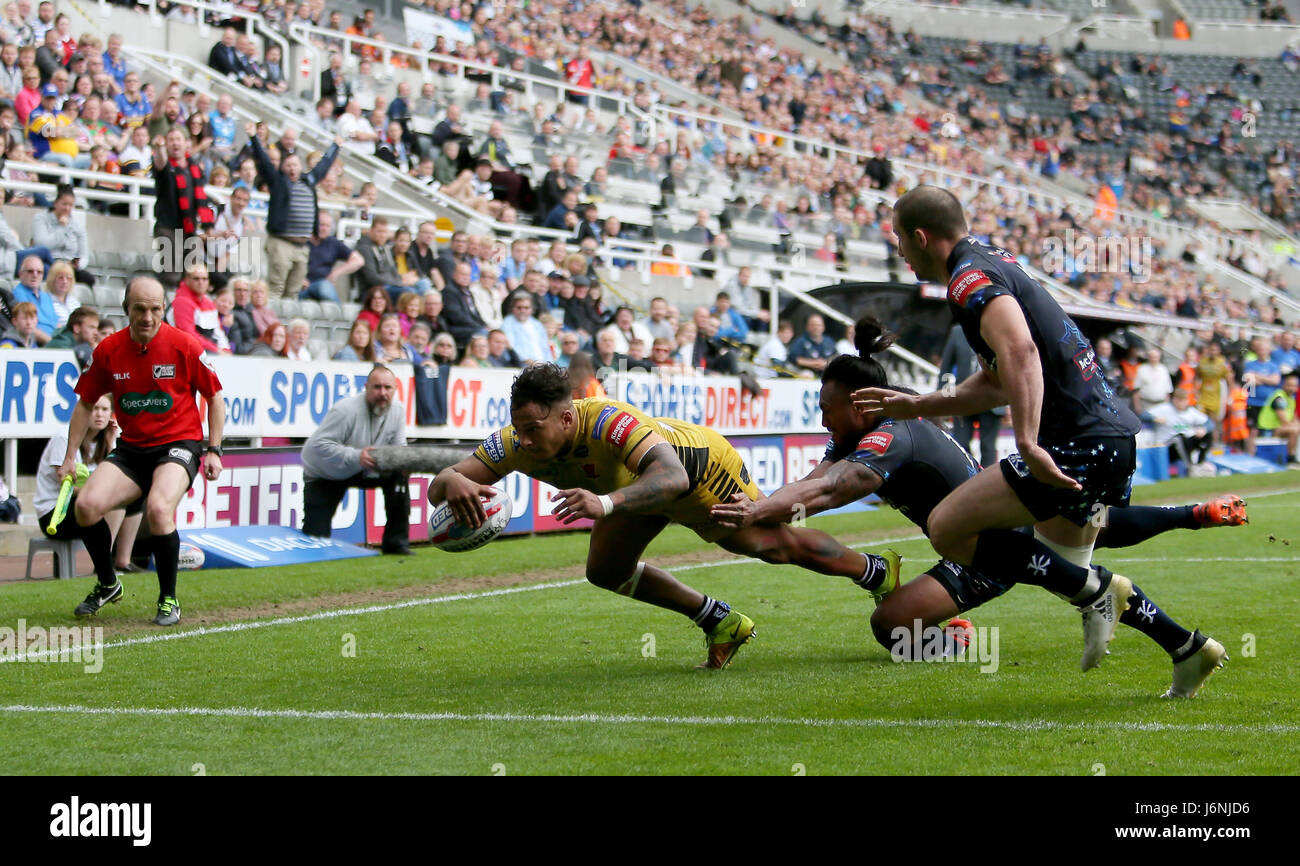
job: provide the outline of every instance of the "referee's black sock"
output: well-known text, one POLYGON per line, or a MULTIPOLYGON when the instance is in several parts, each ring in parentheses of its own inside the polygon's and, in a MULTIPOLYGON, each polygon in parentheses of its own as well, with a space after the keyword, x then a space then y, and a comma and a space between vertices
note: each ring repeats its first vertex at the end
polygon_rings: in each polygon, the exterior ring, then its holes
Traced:
POLYGON ((112 549, 112 533, 105 519, 102 519, 93 525, 80 528, 81 538, 94 566, 98 582, 101 587, 111 587, 117 583, 117 576, 113 566, 112 549))
POLYGON ((1120 617, 1120 622, 1139 631, 1151 639, 1172 656, 1187 654, 1187 650, 1199 649, 1199 646, 1193 646, 1192 633, 1178 624, 1150 600, 1137 585, 1133 583, 1133 592, 1127 609, 1120 617))
POLYGON ((170 533, 152 538, 152 547, 159 584, 159 603, 165 597, 175 597, 176 591, 179 550, 180 543, 178 531, 174 529, 170 533))
POLYGON ((1118 548, 1133 546, 1165 532, 1175 529, 1199 529, 1202 525, 1195 520, 1193 505, 1180 506, 1132 506, 1108 509, 1106 523, 1099 534, 1095 547, 1118 548))
POLYGON ((1049 547, 1036 540, 1033 536, 1013 530, 998 530, 980 531, 971 567, 975 570, 999 579, 1040 586, 1071 601, 1081 596, 1089 586, 1090 570, 1073 564, 1049 547))

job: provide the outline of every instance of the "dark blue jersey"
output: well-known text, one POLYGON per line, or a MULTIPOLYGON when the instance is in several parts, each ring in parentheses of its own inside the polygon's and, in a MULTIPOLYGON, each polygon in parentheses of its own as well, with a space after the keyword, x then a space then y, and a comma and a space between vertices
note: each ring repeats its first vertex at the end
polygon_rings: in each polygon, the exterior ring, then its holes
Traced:
POLYGON ((980 319, 990 300, 1005 294, 1018 300, 1038 352, 1044 387, 1038 439, 1040 444, 1066 444, 1080 438, 1103 436, 1134 436, 1141 424, 1130 408, 1116 397, 1096 362, 1093 347, 1047 291, 1021 268, 1011 253, 978 242, 968 237, 956 243, 947 262, 951 276, 948 288, 948 304, 973 349, 991 369, 996 370, 996 357, 980 333, 980 319))
POLYGON ((882 484, 877 491, 882 500, 902 513, 924 531, 933 508, 958 486, 979 472, 979 467, 967 452, 941 428, 923 419, 900 421, 885 419, 879 425, 856 441, 838 445, 832 439, 827 446, 823 461, 849 460, 866 466, 881 477, 882 484))

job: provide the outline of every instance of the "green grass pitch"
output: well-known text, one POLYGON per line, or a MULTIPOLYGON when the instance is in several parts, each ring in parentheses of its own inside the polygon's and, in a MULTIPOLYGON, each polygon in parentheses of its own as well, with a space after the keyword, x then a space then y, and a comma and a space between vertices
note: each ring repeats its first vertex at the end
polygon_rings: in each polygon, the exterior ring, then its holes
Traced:
MULTIPOLYGON (((184 618, 177 630, 149 626, 156 586, 153 574, 130 576, 126 598, 86 624, 70 616, 93 579, 0 586, 0 627, 102 625, 106 644, 98 674, 77 663, 0 663, 0 773, 13 774, 886 774, 1274 774, 1300 771, 1300 718, 1293 639, 1300 619, 1300 475, 1283 475, 1173 482, 1138 489, 1136 502, 1189 502, 1215 491, 1241 491, 1250 503, 1250 526, 1170 533, 1135 549, 1099 552, 1097 560, 1133 578, 1176 619, 1223 641, 1231 659, 1194 701, 1164 701, 1171 662, 1154 644, 1122 625, 1102 668, 1083 675, 1077 668, 1082 644, 1077 612, 1039 589, 1024 586, 970 614, 976 625, 999 628, 999 669, 985 674, 976 663, 895 663, 869 636, 870 599, 846 581, 730 557, 676 527, 654 543, 646 559, 670 563, 681 579, 753 616, 760 632, 726 672, 694 672, 704 652, 700 633, 683 618, 588 586, 580 578, 588 541, 582 533, 499 541, 471 554, 446 554, 427 547, 402 560, 387 557, 288 568, 181 573, 184 618)), ((917 535, 895 512, 884 511, 811 520, 851 544, 917 535)), ((937 559, 923 539, 896 541, 909 579, 937 559)))

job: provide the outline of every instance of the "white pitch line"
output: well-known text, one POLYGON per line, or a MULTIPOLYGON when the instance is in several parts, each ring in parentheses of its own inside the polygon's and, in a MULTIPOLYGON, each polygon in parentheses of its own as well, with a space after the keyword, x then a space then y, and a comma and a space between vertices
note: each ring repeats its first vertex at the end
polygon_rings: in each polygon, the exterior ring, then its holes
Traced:
POLYGON ((703 727, 744 726, 788 726, 826 728, 978 728, 1024 732, 1054 731, 1207 732, 1238 734, 1300 734, 1300 724, 1250 724, 1139 722, 1060 722, 1042 719, 1012 721, 958 718, 908 719, 869 718, 826 718, 718 716, 675 716, 589 713, 571 714, 528 713, 384 712, 344 710, 309 710, 236 707, 191 707, 159 708, 139 707, 39 706, 18 704, 0 706, 0 713, 57 714, 159 717, 177 716, 334 721, 489 722, 574 725, 578 724, 698 726, 703 727))
POLYGON ((1146 557, 1112 558, 1106 557, 1107 561, 1131 563, 1152 562, 1204 563, 1213 562, 1300 562, 1300 557, 1146 557))

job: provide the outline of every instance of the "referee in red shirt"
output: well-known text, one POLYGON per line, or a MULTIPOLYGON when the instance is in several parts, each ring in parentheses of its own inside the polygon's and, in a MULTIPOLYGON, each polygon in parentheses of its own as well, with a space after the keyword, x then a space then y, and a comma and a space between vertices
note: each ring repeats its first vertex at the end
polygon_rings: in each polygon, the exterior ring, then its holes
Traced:
MULTIPOLYGON (((116 448, 92 474, 76 500, 75 514, 98 577, 97 586, 75 610, 77 616, 89 616, 123 597, 123 588, 112 566, 111 537, 104 514, 144 496, 145 512, 153 537, 153 550, 160 590, 155 625, 170 626, 180 621, 180 606, 176 598, 179 540, 174 521, 176 507, 192 483, 202 460, 206 480, 215 481, 222 471, 221 445, 225 414, 220 382, 196 339, 163 322, 166 307, 163 286, 153 277, 136 277, 127 286, 124 304, 130 326, 104 339, 95 349, 90 366, 82 374, 75 389, 80 398, 70 420, 69 441, 81 443, 95 401, 110 392, 121 432, 116 448), (194 391, 207 398, 209 437, 205 456, 201 457, 203 433, 194 391)), ((59 471, 60 479, 75 472, 76 452, 70 448, 59 471)))

